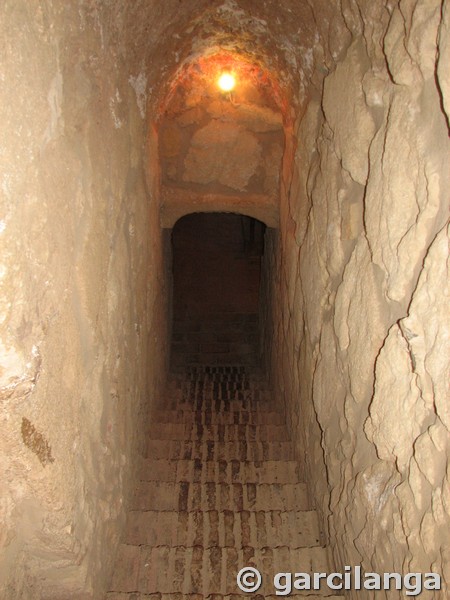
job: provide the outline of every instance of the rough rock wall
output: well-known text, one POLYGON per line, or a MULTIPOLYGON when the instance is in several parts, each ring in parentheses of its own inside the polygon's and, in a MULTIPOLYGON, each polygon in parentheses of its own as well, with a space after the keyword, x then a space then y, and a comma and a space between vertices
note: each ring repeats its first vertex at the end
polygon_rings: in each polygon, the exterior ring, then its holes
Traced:
MULTIPOLYGON (((119 0, 80 0, 76 2, 4 0, 0 10, 2 48, 0 105, 2 110, 1 169, 2 212, 0 226, 2 250, 1 285, 1 416, 0 459, 3 471, 0 504, 0 595, 13 599, 99 597, 120 531, 122 508, 129 482, 133 480, 132 461, 139 449, 138 423, 143 423, 144 399, 155 393, 161 382, 165 351, 163 296, 166 279, 157 214, 158 193, 155 132, 146 130, 147 109, 159 106, 161 82, 166 86, 183 61, 217 42, 233 51, 243 31, 240 49, 250 48, 256 56, 269 39, 267 3, 249 6, 259 14, 244 13, 234 0, 166 0, 123 2, 119 0), (144 138, 148 137, 148 153, 144 152, 144 138)), ((265 55, 287 68, 292 58, 292 40, 298 36, 293 23, 290 28, 290 42, 286 47, 277 43, 286 28, 277 20, 277 31, 265 55)), ((289 0, 285 4, 287 12, 297 1, 289 0)), ((306 4, 301 14, 312 13, 306 4)))
MULTIPOLYGON (((419 0, 396 3, 345 3, 345 14, 331 26, 328 18, 328 48, 334 47, 322 90, 313 93, 296 127, 298 141, 293 171, 286 170, 282 201, 281 234, 269 234, 266 255, 267 329, 274 380, 288 407, 291 428, 298 441, 299 459, 305 458, 313 498, 322 512, 338 566, 362 564, 366 571, 437 572, 450 584, 450 486, 448 464, 450 437, 448 384, 449 368, 448 207, 450 183, 449 108, 449 2, 419 0)), ((376 598, 400 598, 400 592, 376 593, 376 598)), ((372 592, 355 592, 355 598, 374 597, 372 592)), ((445 598, 448 588, 432 597, 445 598)))
POLYGON ((157 208, 157 145, 150 135, 148 166, 145 157, 145 87, 137 65, 127 63, 126 51, 92 2, 5 1, 0 10, 2 52, 0 104, 2 108, 1 175, 1 338, 0 453, 1 475, 0 510, 0 597, 5 598, 99 598, 120 532, 121 521, 141 442, 139 425, 147 411, 146 402, 160 388, 166 347, 163 310, 164 278, 157 208))
POLYGON ((192 187, 201 193, 251 192, 276 195, 279 185, 279 173, 283 150, 283 131, 281 114, 255 103, 239 104, 236 108, 231 101, 214 98, 208 102, 203 100, 183 109, 176 117, 164 119, 159 129, 162 178, 164 184, 180 187, 192 187))

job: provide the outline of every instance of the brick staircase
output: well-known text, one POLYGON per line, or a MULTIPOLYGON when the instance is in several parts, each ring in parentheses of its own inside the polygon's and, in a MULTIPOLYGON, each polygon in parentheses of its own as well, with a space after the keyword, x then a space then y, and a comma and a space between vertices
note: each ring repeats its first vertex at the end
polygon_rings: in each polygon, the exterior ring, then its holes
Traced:
POLYGON ((259 337, 258 314, 219 313, 215 314, 192 315, 174 319, 171 352, 171 363, 174 368, 188 365, 192 366, 213 365, 244 365, 249 367, 258 365, 259 355, 259 337))
MULTIPOLYGON (((282 412, 273 405, 261 375, 244 367, 211 366, 207 367, 186 367, 183 373, 172 378, 164 406, 155 411, 149 430, 147 457, 142 460, 141 479, 135 492, 122 545, 119 549, 112 584, 106 600, 236 600, 240 598, 276 598, 272 577, 279 572, 330 572, 326 549, 321 546, 317 516, 310 506, 307 493, 285 426, 282 412), (237 587, 236 576, 241 568, 252 565, 260 570, 264 584, 256 594, 245 594, 237 587)), ((293 590, 293 594, 315 598, 338 599, 325 587, 317 592, 293 590)))

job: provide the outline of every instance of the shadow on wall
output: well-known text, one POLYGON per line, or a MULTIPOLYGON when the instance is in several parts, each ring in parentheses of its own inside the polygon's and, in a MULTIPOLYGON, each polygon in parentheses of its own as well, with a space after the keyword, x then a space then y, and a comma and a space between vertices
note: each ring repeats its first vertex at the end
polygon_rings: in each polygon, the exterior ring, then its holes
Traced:
POLYGON ((173 247, 174 317, 178 318, 188 315, 198 315, 227 313, 246 314, 257 314, 259 303, 260 269, 260 258, 263 253, 264 235, 265 227, 263 223, 246 216, 220 213, 216 214, 203 213, 189 215, 179 220, 173 229, 172 240, 173 247))

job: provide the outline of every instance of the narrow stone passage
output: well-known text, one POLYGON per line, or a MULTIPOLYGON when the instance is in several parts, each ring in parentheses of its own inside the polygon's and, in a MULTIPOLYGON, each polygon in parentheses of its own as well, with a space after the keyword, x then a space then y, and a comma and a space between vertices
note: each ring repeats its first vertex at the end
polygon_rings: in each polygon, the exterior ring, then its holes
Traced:
POLYGON ((402 600, 413 593, 423 600, 450 600, 450 324, 449 229, 450 151, 450 0, 3 0, 0 4, 0 105, 2 132, 0 154, 0 600, 79 600, 206 599, 275 597, 273 574, 317 568, 347 575, 346 600, 402 600), (264 587, 248 596, 236 587, 236 570, 252 563, 264 573, 264 587), (368 586, 362 590, 350 573, 368 574, 368 586), (440 585, 425 587, 429 574, 440 585))
POLYGON ((238 366, 189 367, 171 378, 166 397, 156 411, 148 433, 147 457, 142 462, 140 479, 127 520, 126 533, 119 551, 108 600, 194 598, 243 598, 236 584, 236 575, 242 567, 253 565, 262 572, 263 585, 257 598, 276 598, 272 579, 277 572, 329 572, 326 548, 322 547, 317 515, 311 508, 298 463, 293 460, 293 448, 286 429, 283 414, 275 404, 262 375, 257 370, 238 366))

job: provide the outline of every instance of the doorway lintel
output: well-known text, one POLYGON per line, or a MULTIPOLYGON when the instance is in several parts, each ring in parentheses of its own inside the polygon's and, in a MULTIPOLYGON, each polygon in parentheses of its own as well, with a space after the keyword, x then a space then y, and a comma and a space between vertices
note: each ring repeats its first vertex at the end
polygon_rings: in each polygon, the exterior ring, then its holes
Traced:
POLYGON ((234 195, 211 193, 205 194, 182 188, 162 186, 161 197, 160 220, 162 228, 172 228, 180 218, 191 213, 212 212, 226 212, 240 214, 255 218, 271 228, 279 228, 279 203, 277 197, 261 194, 234 195))

